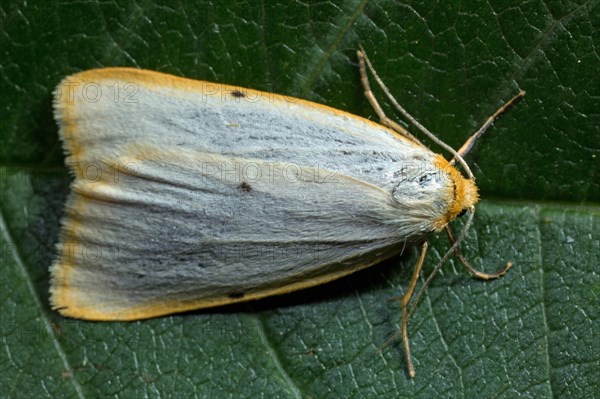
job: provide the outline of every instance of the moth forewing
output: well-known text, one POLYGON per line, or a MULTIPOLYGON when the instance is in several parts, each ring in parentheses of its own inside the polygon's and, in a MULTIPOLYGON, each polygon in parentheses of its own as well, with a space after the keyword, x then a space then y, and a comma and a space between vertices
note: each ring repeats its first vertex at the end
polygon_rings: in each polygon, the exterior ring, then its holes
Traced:
POLYGON ((405 244, 418 241, 437 228, 452 205, 454 188, 452 167, 442 163, 435 153, 398 136, 385 127, 346 113, 305 101, 244 89, 245 97, 238 97, 234 88, 133 69, 111 68, 84 72, 67 78, 55 100, 55 114, 74 179, 63 224, 60 255, 52 267, 52 305, 66 316, 99 320, 131 320, 249 300, 321 284, 371 265, 400 252, 405 244), (117 102, 113 96, 99 95, 91 102, 85 88, 95 87, 97 93, 111 93, 110 87, 121 87, 133 83, 137 94, 135 98, 117 102))

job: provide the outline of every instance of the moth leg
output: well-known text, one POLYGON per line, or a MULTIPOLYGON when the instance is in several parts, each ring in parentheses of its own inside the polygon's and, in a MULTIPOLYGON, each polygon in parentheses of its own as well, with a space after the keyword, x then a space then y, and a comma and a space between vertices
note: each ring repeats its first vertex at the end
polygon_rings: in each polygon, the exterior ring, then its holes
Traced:
MULTIPOLYGON (((502 106, 493 114, 489 117, 486 121, 473 135, 469 137, 457 152, 463 157, 469 152, 478 138, 485 133, 485 132, 493 123, 499 116, 505 112, 521 98, 525 96, 525 91, 521 90, 518 94, 514 96, 506 103, 502 106)), ((449 162, 452 164, 456 161, 455 157, 449 162)))
POLYGON ((401 331, 403 346, 405 354, 408 373, 412 379, 415 375, 415 370, 412 362, 408 337, 408 323, 409 317, 408 306, 412 297, 413 296, 424 261, 428 246, 428 244, 425 240, 421 245, 421 251, 418 259, 413 271, 409 286, 407 290, 400 300, 402 312, 402 316, 401 331))
POLYGON ((387 117, 374 95, 371 89, 365 64, 366 54, 363 50, 359 50, 357 53, 361 78, 361 82, 363 87, 365 96, 380 119, 381 124, 390 128, 398 133, 405 138, 421 146, 424 146, 417 138, 396 122, 387 117))
MULTIPOLYGON (((502 276, 507 273, 509 269, 513 266, 513 262, 508 262, 499 270, 494 273, 488 273, 479 271, 473 268, 472 266, 462 254, 459 247, 456 247, 455 254, 461 262, 474 277, 484 280, 489 280, 498 278, 502 276)), ((452 246, 454 244, 455 238, 449 225, 448 224, 445 229, 452 246)))

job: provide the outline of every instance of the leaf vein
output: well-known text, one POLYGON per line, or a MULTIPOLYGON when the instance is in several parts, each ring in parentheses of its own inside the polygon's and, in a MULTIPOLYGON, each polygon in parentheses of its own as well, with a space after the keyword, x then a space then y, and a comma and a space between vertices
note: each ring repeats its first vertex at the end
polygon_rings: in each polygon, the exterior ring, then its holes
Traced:
MULTIPOLYGON (((15 246, 12 252, 14 260, 23 275, 26 282, 29 293, 33 298, 35 304, 39 311, 41 320, 43 321, 44 327, 53 344, 55 349, 63 363, 65 370, 69 373, 75 391, 80 399, 84 399, 85 397, 82 387, 75 377, 74 369, 71 366, 67 357, 66 353, 61 346, 53 329, 47 314, 43 311, 43 307, 40 299, 37 294, 30 275, 19 254, 18 248, 15 246)), ((3 239, 8 243, 14 243, 13 239, 8 230, 2 210, 0 210, 0 229, 3 239)))
POLYGON ((289 386, 291 394, 293 392, 294 397, 300 399, 303 397, 300 390, 285 369, 278 356, 275 349, 268 338, 262 321, 257 315, 253 315, 252 319, 255 321, 257 331, 260 339, 263 343, 266 349, 269 356, 271 357, 276 368, 280 373, 284 380, 289 386))

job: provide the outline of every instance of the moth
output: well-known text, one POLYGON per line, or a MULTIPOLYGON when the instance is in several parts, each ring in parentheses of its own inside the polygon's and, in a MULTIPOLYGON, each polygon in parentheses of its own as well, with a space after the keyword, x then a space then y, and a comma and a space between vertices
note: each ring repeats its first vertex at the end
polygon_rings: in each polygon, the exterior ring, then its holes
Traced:
MULTIPOLYGON (((386 117, 371 91, 365 65, 369 67, 388 96, 388 92, 361 49, 358 54, 364 92, 381 119, 381 124, 313 102, 239 87, 188 79, 146 70, 126 68, 102 68, 77 73, 64 79, 55 90, 54 112, 70 171, 74 177, 62 224, 58 255, 51 268, 51 305, 64 316, 90 320, 135 320, 257 299, 322 284, 370 266, 401 253, 408 245, 419 245, 422 252, 406 293, 401 300, 403 319, 401 332, 410 376, 414 375, 407 335, 409 307, 425 255, 428 235, 442 230, 461 213, 468 212, 467 226, 444 258, 456 251, 470 224, 478 195, 473 175, 463 158, 472 144, 523 92, 497 111, 458 152, 444 145, 453 157, 450 161, 428 149, 404 128, 386 117), (454 166, 456 161, 462 167, 464 175, 454 166)), ((509 264, 493 275, 470 270, 481 278, 495 278, 508 271, 509 264)), ((409 116, 420 130, 427 131, 409 116)))

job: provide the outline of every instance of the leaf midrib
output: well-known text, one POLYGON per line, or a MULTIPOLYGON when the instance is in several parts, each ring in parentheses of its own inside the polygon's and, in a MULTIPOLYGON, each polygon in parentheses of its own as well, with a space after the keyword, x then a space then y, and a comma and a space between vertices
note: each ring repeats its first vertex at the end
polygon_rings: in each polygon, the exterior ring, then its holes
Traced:
POLYGON ((2 210, 0 210, 0 230, 3 238, 8 244, 13 246, 14 250, 12 252, 15 263, 25 279, 29 293, 33 298, 35 304, 39 311, 39 315, 44 325, 45 330, 53 344, 56 351, 64 366, 65 370, 68 374, 79 399, 86 399, 82 387, 78 380, 76 379, 73 367, 70 364, 65 351, 57 338, 47 314, 43 311, 43 307, 40 299, 37 294, 30 275, 20 255, 17 246, 13 244, 14 242, 8 230, 2 210))

